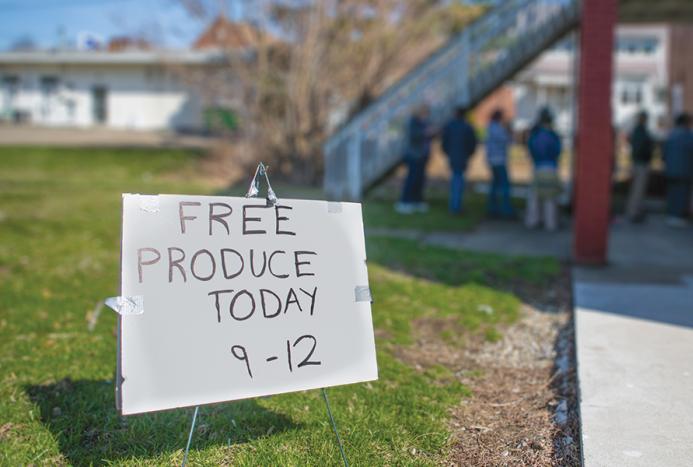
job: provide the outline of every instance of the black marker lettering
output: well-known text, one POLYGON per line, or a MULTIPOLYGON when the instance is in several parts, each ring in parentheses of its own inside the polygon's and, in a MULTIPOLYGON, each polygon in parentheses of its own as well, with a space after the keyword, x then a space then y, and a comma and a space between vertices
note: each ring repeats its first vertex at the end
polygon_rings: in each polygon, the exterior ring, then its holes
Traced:
POLYGON ((187 220, 193 220, 197 218, 197 216, 184 216, 183 206, 199 206, 202 204, 199 202, 190 202, 180 201, 179 204, 179 216, 181 231, 182 235, 186 233, 186 229, 185 222, 187 220))
POLYGON ((290 342, 287 338, 286 342, 287 352, 287 356, 288 364, 290 372, 294 371, 293 370, 292 364, 291 351, 290 342))
POLYGON ((272 268, 272 260, 276 254, 286 254, 286 252, 282 250, 278 250, 273 252, 272 252, 269 257, 268 264, 268 268, 271 275, 277 278, 288 278, 290 274, 275 274, 275 273, 272 268))
POLYGON ((267 318, 273 318, 277 316, 281 313, 281 301, 278 295, 272 291, 267 289, 260 289, 261 303, 263 311, 263 315, 267 318), (276 311, 272 314, 267 314, 267 307, 265 297, 265 293, 272 295, 276 301, 276 311))
POLYGON ((316 347, 317 341, 315 337, 311 335, 304 335, 295 340, 292 347, 296 347, 302 340, 307 339, 311 339, 313 344, 310 351, 306 357, 296 366, 299 368, 309 365, 321 365, 321 361, 311 361, 310 359, 314 352, 316 347))
POLYGON ((242 256, 237 250, 225 248, 220 250, 221 254, 221 260, 222 268, 225 279, 231 279, 236 277, 242 273, 244 266, 244 261, 242 256), (226 259, 226 253, 232 253, 236 255, 240 261, 240 264, 238 269, 235 273, 231 274, 228 273, 226 259))
POLYGON ((231 302, 229 307, 229 311, 231 316, 238 321, 242 321, 247 319, 251 317, 254 313, 256 307, 256 303, 254 298, 251 293, 244 289, 238 292, 233 298, 231 302), (249 313, 245 316, 241 317, 236 316, 234 312, 235 310, 235 306, 237 299, 242 295, 247 295, 250 299, 252 306, 249 313))
POLYGON ((313 293, 312 294, 302 288, 298 289, 301 291, 310 297, 311 297, 310 315, 312 316, 314 312, 314 308, 316 295, 317 291, 317 287, 314 287, 313 293))
POLYGON ((215 297, 215 306, 217 313, 218 320, 219 324, 221 321, 220 302, 219 295, 223 293, 232 293, 234 289, 230 289, 228 290, 223 290, 213 291, 208 293, 208 296, 214 295, 215 297))
POLYGON ((152 265, 156 263, 160 260, 161 256, 158 250, 151 248, 141 248, 137 250, 138 258, 138 269, 139 283, 142 283, 143 279, 143 271, 142 266, 148 265, 152 265), (146 252, 154 253, 156 256, 155 258, 147 261, 143 261, 143 253, 146 252))
POLYGON ((173 279, 173 267, 177 268, 182 276, 184 282, 188 282, 187 281, 185 270, 180 263, 185 259, 185 252, 181 248, 175 247, 168 247, 168 259, 169 263, 168 274, 168 280, 170 284, 173 279), (181 254, 178 258, 174 259, 172 252, 176 251, 181 254))
POLYGON ((255 208, 256 209, 266 209, 268 206, 256 205, 244 205, 243 208, 243 220, 242 218, 243 233, 244 235, 257 234, 266 234, 266 230, 247 230, 247 222, 260 222, 262 218, 256 217, 247 217, 247 210, 255 208))
POLYGON ((279 209, 283 209, 292 210, 292 207, 280 205, 275 205, 276 231, 276 235, 291 235, 295 236, 296 234, 295 232, 287 231, 280 230, 279 225, 280 221, 286 221, 290 218, 279 215, 279 209))
POLYGON ((228 217, 232 212, 233 210, 231 206, 225 203, 209 203, 209 235, 212 236, 212 230, 213 220, 223 225, 227 233, 230 234, 229 226, 224 217, 228 217), (214 212, 214 207, 226 207, 226 213, 216 214, 214 212))
POLYGON ((266 269, 267 265, 267 256, 265 251, 262 252, 263 257, 262 268, 260 272, 256 274, 255 270, 254 257, 255 250, 251 248, 250 252, 250 256, 251 270, 252 275, 257 278, 263 275, 266 269))
POLYGON ((290 288, 287 294, 287 296, 284 309, 284 314, 286 314, 288 310, 290 304, 296 304, 301 312, 302 312, 302 308, 299 301, 297 296, 293 288, 290 288))
POLYGON ((208 281, 214 276, 216 269, 216 265, 214 257, 210 251, 205 249, 201 249, 196 252, 192 258, 190 267, 192 275, 199 280, 204 281, 208 281), (197 258, 203 253, 207 255, 211 262, 211 271, 208 276, 200 276, 196 274, 195 267, 197 263, 197 258))
POLYGON ((296 277, 307 276, 314 276, 314 273, 306 272, 302 273, 300 270, 300 266, 304 265, 311 264, 310 261, 300 261, 299 258, 300 255, 317 255, 317 253, 312 251, 295 251, 294 253, 295 259, 295 263, 296 277))
POLYGON ((231 346, 231 353, 238 359, 245 362, 248 373, 252 380, 252 374, 248 357, 246 349, 242 346, 238 345, 231 346), (236 354, 238 350, 242 355, 236 354))

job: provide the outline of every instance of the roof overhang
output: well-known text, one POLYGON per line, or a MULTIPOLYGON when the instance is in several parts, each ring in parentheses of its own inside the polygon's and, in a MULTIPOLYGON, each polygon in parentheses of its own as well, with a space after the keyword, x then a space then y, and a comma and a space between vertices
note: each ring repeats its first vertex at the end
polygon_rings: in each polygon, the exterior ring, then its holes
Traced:
POLYGON ((208 65, 224 63, 228 57, 225 52, 216 50, 208 51, 184 50, 180 51, 132 51, 116 52, 94 51, 41 51, 19 52, 0 52, 0 65, 15 65, 19 64, 34 65, 44 65, 48 64, 57 65, 163 65, 167 64, 176 65, 208 65))
POLYGON ((648 23, 657 22, 693 22, 693 0, 619 0, 619 18, 620 22, 648 23))

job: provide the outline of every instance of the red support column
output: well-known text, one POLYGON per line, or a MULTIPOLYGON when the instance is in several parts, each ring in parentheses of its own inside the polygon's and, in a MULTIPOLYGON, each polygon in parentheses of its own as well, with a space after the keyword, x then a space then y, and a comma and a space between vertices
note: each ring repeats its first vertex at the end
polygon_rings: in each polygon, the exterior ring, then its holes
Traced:
POLYGON ((575 177, 574 259, 579 263, 600 264, 606 262, 612 168, 614 153, 614 137, 612 125, 611 102, 614 32, 617 16, 617 0, 583 0, 580 39, 580 49, 578 83, 578 118, 577 125, 575 177))

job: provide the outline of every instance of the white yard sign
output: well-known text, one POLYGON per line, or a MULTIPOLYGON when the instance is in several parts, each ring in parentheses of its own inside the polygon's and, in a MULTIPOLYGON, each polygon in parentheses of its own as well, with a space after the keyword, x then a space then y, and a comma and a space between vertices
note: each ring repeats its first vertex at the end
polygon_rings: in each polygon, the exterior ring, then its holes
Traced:
POLYGON ((269 208, 263 199, 173 195, 124 195, 121 271, 121 309, 119 327, 117 405, 124 415, 346 384, 377 379, 377 372, 361 208, 359 204, 284 199, 269 208))

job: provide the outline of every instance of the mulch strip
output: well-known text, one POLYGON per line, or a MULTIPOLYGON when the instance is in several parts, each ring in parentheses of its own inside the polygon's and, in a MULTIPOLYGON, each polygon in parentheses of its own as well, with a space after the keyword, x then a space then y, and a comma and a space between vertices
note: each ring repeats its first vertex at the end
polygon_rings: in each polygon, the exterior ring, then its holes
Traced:
POLYGON ((464 399, 450 411, 451 447, 447 465, 482 466, 580 466, 579 427, 575 367, 570 276, 567 267, 555 282, 542 287, 514 284, 511 290, 525 301, 521 317, 516 323, 502 330, 504 338, 492 344, 476 337, 462 335, 464 347, 442 340, 440 331, 453 324, 447 320, 438 318, 422 318, 413 323, 416 341, 414 345, 393 349, 398 358, 422 372, 434 365, 443 365, 453 371, 461 383, 471 390, 472 396, 464 399))

